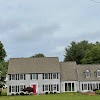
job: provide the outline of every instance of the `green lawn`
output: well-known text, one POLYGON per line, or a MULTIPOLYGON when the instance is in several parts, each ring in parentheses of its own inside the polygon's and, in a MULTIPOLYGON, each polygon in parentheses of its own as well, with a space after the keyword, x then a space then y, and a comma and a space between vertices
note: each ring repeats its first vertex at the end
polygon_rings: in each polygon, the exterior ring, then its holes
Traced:
POLYGON ((98 95, 94 96, 90 96, 77 94, 76 95, 70 94, 53 94, 51 95, 38 95, 24 96, 0 96, 0 100, 100 100, 100 96, 98 95))

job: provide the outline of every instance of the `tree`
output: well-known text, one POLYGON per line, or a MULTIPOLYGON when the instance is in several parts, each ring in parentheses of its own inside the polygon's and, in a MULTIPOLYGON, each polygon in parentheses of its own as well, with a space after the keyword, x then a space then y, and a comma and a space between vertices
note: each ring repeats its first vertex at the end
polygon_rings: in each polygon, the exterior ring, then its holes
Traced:
POLYGON ((65 55, 64 61, 76 61, 77 64, 82 64, 82 61, 81 60, 83 59, 85 52, 87 49, 91 49, 93 46, 93 44, 88 42, 89 41, 83 40, 85 41, 77 42, 73 42, 75 41, 71 42, 71 46, 69 46, 66 48, 65 49, 65 53, 64 57, 65 55))
POLYGON ((6 52, 2 43, 1 42, 0 40, 0 61, 4 60, 4 59, 6 56, 6 52))
POLYGON ((6 68, 4 67, 5 65, 4 59, 6 56, 6 52, 2 43, 1 42, 0 40, 0 96, 2 92, 3 83, 2 85, 2 76, 3 74, 6 75, 5 73, 7 72, 6 68))
POLYGON ((45 54, 40 53, 36 54, 30 58, 37 57, 46 57, 43 55, 45 54))
POLYGON ((1 77, 1 78, 4 77, 5 79, 7 71, 8 67, 8 62, 2 61, 0 64, 1 77))
POLYGON ((99 64, 100 62, 100 44, 95 43, 97 44, 93 46, 90 50, 86 50, 84 57, 82 60, 82 63, 85 64, 99 64))

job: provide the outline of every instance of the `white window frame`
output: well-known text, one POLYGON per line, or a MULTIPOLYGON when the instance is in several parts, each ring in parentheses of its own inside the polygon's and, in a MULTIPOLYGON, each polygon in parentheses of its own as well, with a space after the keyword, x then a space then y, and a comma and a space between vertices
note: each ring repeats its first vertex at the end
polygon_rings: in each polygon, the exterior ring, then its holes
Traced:
POLYGON ((24 87, 24 85, 20 85, 20 90, 19 88, 20 92, 24 87))
POLYGON ((86 78, 90 78, 90 70, 86 70, 85 72, 85 76, 86 78))
POLYGON ((16 86, 11 86, 11 92, 15 93, 16 91, 16 86))
POLYGON ((20 80, 24 80, 24 74, 19 74, 20 78, 20 80), (21 77, 22 75, 22 79, 21 77))
POLYGON ((53 91, 57 91, 57 84, 53 84, 53 91))
POLYGON ((44 79, 49 79, 49 74, 47 73, 44 74, 44 79), (46 76, 47 74, 47 78, 46 76))
POLYGON ((45 84, 44 86, 44 90, 47 91, 49 90, 49 88, 48 84, 45 84))
POLYGON ((100 78, 100 70, 99 68, 96 72, 98 78, 99 76, 100 78))
POLYGON ((14 74, 12 74, 11 77, 12 80, 16 80, 16 75, 14 74))
POLYGON ((53 74, 53 79, 57 79, 57 73, 53 73, 52 76, 53 74))
POLYGON ((32 79, 33 80, 39 79, 37 78, 38 76, 38 74, 35 73, 31 74, 32 76, 31 75, 32 79))
POLYGON ((87 90, 88 86, 87 84, 84 84, 84 90, 87 90))

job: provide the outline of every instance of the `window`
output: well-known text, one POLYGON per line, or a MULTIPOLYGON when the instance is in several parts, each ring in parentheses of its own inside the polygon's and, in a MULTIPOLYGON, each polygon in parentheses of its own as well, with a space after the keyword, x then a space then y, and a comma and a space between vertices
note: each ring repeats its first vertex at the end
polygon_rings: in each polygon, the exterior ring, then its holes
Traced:
POLYGON ((85 72, 85 77, 88 78, 90 77, 90 72, 91 71, 87 70, 85 72))
POLYGON ((15 80, 16 79, 16 75, 14 74, 12 74, 12 80, 15 80))
POLYGON ((34 79, 38 79, 38 74, 30 74, 30 78, 31 80, 34 79))
POLYGON ((12 86, 12 92, 16 92, 16 86, 12 86))
POLYGON ((98 78, 99 76, 100 78, 100 69, 98 69, 96 73, 98 78))
POLYGON ((20 74, 20 80, 23 80, 24 78, 23 74, 20 74))
POLYGON ((53 85, 53 90, 54 90, 58 89, 56 88, 56 84, 53 85))
POLYGON ((32 74, 32 79, 36 79, 36 74, 32 74))
POLYGON ((48 79, 48 74, 45 74, 45 79, 48 79))
POLYGON ((45 85, 45 91, 48 91, 48 85, 45 85))
MULTIPOLYGON (((21 74, 17 77, 19 77, 20 75, 20 80, 25 80, 26 79, 26 75, 25 74, 21 74)), ((19 78, 18 78, 18 79, 19 79, 19 78)))
POLYGON ((11 74, 9 74, 9 80, 11 80, 11 74))
POLYGON ((87 90, 87 84, 84 84, 84 90, 87 90))
POLYGON ((56 79, 56 75, 58 74, 54 73, 53 74, 53 79, 56 79))
POLYGON ((20 90, 21 92, 24 87, 24 85, 20 85, 20 90))

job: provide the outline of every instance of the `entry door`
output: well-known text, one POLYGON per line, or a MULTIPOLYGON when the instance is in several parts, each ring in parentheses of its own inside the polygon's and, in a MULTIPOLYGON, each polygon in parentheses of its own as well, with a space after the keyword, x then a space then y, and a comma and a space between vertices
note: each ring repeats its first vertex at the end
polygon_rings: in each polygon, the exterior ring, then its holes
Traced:
POLYGON ((36 94, 36 85, 33 85, 33 93, 36 94))

